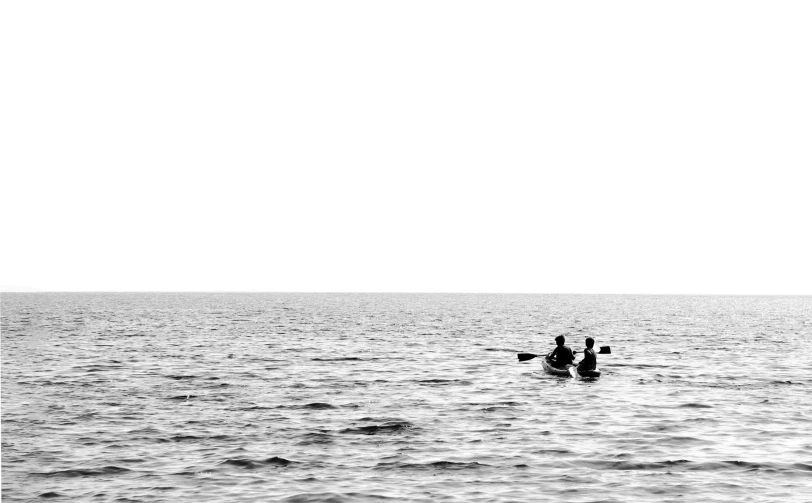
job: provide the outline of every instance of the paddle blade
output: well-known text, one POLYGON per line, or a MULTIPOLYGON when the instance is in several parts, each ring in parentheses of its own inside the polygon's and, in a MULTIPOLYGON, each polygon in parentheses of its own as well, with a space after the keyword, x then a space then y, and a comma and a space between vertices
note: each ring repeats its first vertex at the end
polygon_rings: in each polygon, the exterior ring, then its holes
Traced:
POLYGON ((534 354, 524 353, 520 353, 517 355, 520 362, 522 361, 526 361, 537 357, 539 355, 534 354))
POLYGON ((609 346, 602 346, 601 348, 600 346, 599 354, 611 354, 611 350, 609 346))

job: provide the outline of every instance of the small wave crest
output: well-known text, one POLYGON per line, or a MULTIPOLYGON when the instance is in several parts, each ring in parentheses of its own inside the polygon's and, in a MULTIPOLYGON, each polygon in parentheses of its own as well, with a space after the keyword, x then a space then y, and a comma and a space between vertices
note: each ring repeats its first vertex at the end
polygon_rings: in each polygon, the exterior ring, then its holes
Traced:
POLYGON ((269 465, 276 466, 287 466, 297 462, 276 456, 275 456, 262 460, 256 460, 244 458, 227 459, 219 464, 234 466, 246 469, 254 469, 269 465))
POLYGON ((586 462, 590 466, 610 470, 644 470, 653 471, 666 469, 671 470, 677 469, 691 471, 713 471, 743 469, 747 471, 759 470, 792 471, 802 470, 807 471, 812 471, 812 465, 801 463, 789 464, 756 462, 736 460, 698 462, 682 459, 674 460, 644 462, 620 461, 596 461, 586 462))
POLYGON ((321 402, 316 402, 307 404, 293 407, 292 408, 302 409, 317 410, 334 409, 337 407, 329 403, 321 402))
POLYGON ((378 463, 375 467, 376 470, 461 470, 478 469, 492 466, 477 462, 463 462, 439 461, 426 463, 415 463, 393 462, 378 463))
POLYGON ((333 358, 313 358, 312 361, 328 362, 347 361, 363 361, 363 359, 359 357, 337 357, 333 358))
POLYGON ((376 494, 362 493, 348 493, 340 494, 329 492, 324 493, 302 493, 285 498, 280 500, 289 503, 340 503, 354 501, 372 501, 397 500, 399 499, 376 494))
POLYGON ((296 445, 308 445, 329 444, 334 442, 333 437, 325 432, 311 432, 301 436, 301 440, 296 445))
POLYGON ((419 385, 469 385, 473 384, 470 381, 458 379, 428 379, 424 380, 420 380, 416 381, 419 385))
POLYGON ((408 421, 398 420, 393 421, 388 421, 381 424, 347 428, 340 431, 340 433, 347 434, 363 434, 367 435, 386 434, 399 433, 408 430, 415 429, 415 425, 408 421))
POLYGON ((96 469, 76 469, 60 470, 49 472, 39 472, 31 473, 32 476, 53 477, 90 477, 97 476, 112 475, 130 472, 131 470, 121 467, 111 465, 96 469))

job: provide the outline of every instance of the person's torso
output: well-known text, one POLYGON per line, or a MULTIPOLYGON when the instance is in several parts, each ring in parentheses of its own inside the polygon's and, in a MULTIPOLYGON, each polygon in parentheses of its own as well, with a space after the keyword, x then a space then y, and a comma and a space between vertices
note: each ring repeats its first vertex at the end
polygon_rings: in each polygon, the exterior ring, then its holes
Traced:
POLYGON ((583 359, 578 367, 590 370, 594 370, 596 366, 596 356, 593 348, 589 348, 584 350, 584 355, 583 359))
POLYGON ((556 358, 556 362, 560 365, 565 365, 573 363, 574 357, 571 349, 567 346, 561 346, 557 348, 555 356, 556 358))

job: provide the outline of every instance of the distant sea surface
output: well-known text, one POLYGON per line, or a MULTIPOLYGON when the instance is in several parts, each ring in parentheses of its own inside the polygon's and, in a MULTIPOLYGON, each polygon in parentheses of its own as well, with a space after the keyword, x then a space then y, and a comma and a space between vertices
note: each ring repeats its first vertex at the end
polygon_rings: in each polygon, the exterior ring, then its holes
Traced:
POLYGON ((122 293, 88 294, 2 294, 2 501, 236 502, 241 501, 339 502, 348 501, 573 502, 812 501, 812 297, 614 296, 584 295, 122 293), (560 333, 574 349, 582 349, 585 336, 595 337, 597 346, 611 346, 611 355, 597 355, 603 376, 593 381, 545 376, 538 359, 519 364, 516 352, 546 353, 560 333))

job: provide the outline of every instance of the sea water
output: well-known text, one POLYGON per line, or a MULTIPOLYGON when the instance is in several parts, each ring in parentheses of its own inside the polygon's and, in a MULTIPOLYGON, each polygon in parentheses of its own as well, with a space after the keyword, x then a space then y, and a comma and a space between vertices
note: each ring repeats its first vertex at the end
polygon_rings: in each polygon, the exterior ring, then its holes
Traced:
POLYGON ((692 501, 812 501, 812 297, 585 296, 581 295, 121 293, 90 294, 2 294, 2 496, 4 501, 328 501, 453 501, 476 502, 541 501, 599 502, 692 501), (560 333, 574 349, 582 349, 587 335, 612 352, 598 355, 599 380, 578 380, 544 375, 538 358, 520 364, 517 352, 548 353, 560 333))

